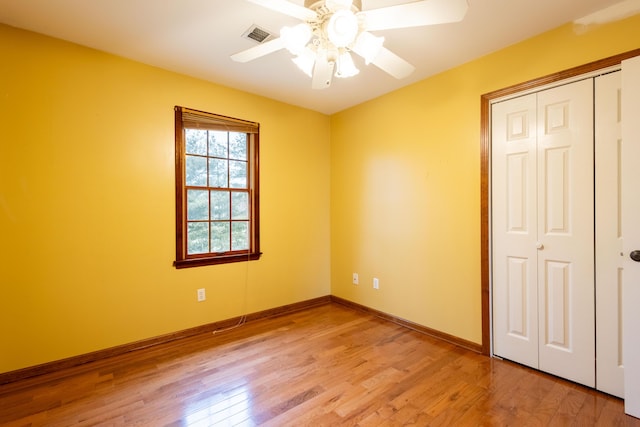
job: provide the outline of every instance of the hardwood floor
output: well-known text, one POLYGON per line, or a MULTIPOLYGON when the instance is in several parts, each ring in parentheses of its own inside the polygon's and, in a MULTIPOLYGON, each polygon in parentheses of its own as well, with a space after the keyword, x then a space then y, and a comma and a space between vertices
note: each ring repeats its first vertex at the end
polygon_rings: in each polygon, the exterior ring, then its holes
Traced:
POLYGON ((0 386, 0 426, 132 425, 153 426, 267 425, 324 426, 566 426, 640 426, 640 420, 624 415, 621 400, 572 383, 507 362, 489 358, 438 340, 376 317, 333 303, 286 315, 252 322, 232 330, 192 337, 46 375, 0 386))

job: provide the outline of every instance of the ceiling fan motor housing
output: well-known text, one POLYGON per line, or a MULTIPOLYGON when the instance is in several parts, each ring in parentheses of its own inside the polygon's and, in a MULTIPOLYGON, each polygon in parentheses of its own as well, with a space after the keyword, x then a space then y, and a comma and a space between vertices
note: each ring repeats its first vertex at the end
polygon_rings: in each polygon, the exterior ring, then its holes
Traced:
POLYGON ((305 0, 305 7, 317 13, 317 19, 307 21, 307 25, 311 28, 314 38, 311 43, 317 48, 327 49, 331 59, 335 60, 340 52, 338 51, 349 47, 355 40, 358 35, 363 29, 362 23, 355 15, 361 10, 361 0, 305 0), (350 3, 350 9, 344 8, 350 3))
MULTIPOLYGON (((327 0, 305 0, 304 6, 309 9, 316 11, 320 8, 324 6, 327 0)), ((351 8, 354 13, 360 12, 362 9, 362 4, 361 0, 353 0, 351 8)))

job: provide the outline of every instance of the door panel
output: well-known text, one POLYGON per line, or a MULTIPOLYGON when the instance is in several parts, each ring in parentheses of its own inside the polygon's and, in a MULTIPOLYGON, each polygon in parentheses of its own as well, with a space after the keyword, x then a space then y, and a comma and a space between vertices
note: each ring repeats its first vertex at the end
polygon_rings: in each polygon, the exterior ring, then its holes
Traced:
POLYGON ((559 350, 570 351, 570 324, 569 301, 571 277, 570 270, 571 264, 562 262, 547 261, 545 268, 545 280, 546 312, 543 317, 545 321, 544 330, 545 345, 554 347, 559 350))
POLYGON ((624 278, 622 303, 623 309, 623 339, 625 406, 625 412, 636 417, 640 417, 640 341, 638 331, 640 323, 640 262, 631 261, 630 252, 640 249, 640 192, 638 188, 640 177, 640 56, 622 62, 622 138, 624 142, 624 156, 622 156, 622 225, 624 232, 623 250, 624 254, 624 278))
POLYGON ((527 173, 529 160, 529 153, 516 153, 512 154, 507 154, 507 198, 506 202, 507 206, 507 228, 509 233, 527 233, 529 225, 527 207, 527 201, 526 192, 528 177, 527 173))
POLYGON ((538 335, 536 265, 536 178, 536 96, 533 94, 494 104, 492 108, 492 175, 493 289, 492 294, 493 318, 494 354, 536 368, 538 367, 538 335))
POLYGON ((544 181, 545 197, 543 203, 546 208, 541 219, 543 219, 545 226, 544 235, 557 234, 569 234, 568 208, 569 198, 567 193, 569 183, 568 170, 570 159, 570 153, 568 147, 546 149, 544 153, 545 160, 543 164, 547 167, 542 171, 546 176, 544 181))
POLYGON ((620 165, 622 160, 621 91, 621 72, 615 72, 595 78, 595 197, 597 202, 595 211, 596 233, 596 389, 620 397, 624 397, 624 378, 622 346, 622 289, 623 267, 621 208, 621 186, 622 182, 620 165))
POLYGON ((531 338, 530 331, 530 323, 528 319, 528 315, 529 311, 527 297, 528 287, 527 272, 529 268, 527 259, 512 257, 507 257, 508 267, 508 280, 507 287, 508 303, 507 307, 508 317, 508 326, 507 333, 512 336, 527 340, 531 338))
POLYGON ((540 369, 588 386, 595 386, 594 288, 593 139, 593 84, 591 78, 547 90, 538 93, 538 166, 537 171, 538 193, 538 241, 540 245, 538 256, 539 346, 539 365, 540 369))

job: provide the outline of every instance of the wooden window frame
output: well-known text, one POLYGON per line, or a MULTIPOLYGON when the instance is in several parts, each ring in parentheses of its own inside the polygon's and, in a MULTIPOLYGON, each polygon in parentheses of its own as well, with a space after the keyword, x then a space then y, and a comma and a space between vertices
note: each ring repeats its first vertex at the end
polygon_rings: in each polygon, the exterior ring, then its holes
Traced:
MULTIPOLYGON (((175 113, 175 189, 176 211, 176 258, 173 265, 177 269, 184 268, 256 260, 261 257, 260 247, 259 218, 259 124, 252 122, 204 112, 183 107, 177 106, 173 109, 175 113), (247 191, 249 195, 249 249, 217 253, 213 252, 194 254, 187 254, 187 212, 186 157, 186 144, 185 131, 190 128, 236 132, 246 132, 248 144, 248 187, 247 191)), ((211 191, 216 187, 206 186, 202 188, 211 191)))

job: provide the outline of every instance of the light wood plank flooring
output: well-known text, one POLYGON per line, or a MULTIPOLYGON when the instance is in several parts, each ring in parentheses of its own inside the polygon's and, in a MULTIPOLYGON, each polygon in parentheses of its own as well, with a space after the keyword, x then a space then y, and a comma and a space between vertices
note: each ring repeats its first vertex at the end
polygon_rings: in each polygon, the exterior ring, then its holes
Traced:
POLYGON ((117 425, 166 426, 256 425, 277 426, 590 426, 640 426, 640 420, 624 415, 621 400, 572 383, 507 362, 482 356, 364 313, 333 303, 297 312, 252 322, 232 330, 180 340, 55 373, 0 386, 0 424, 4 426, 72 426, 117 425))

